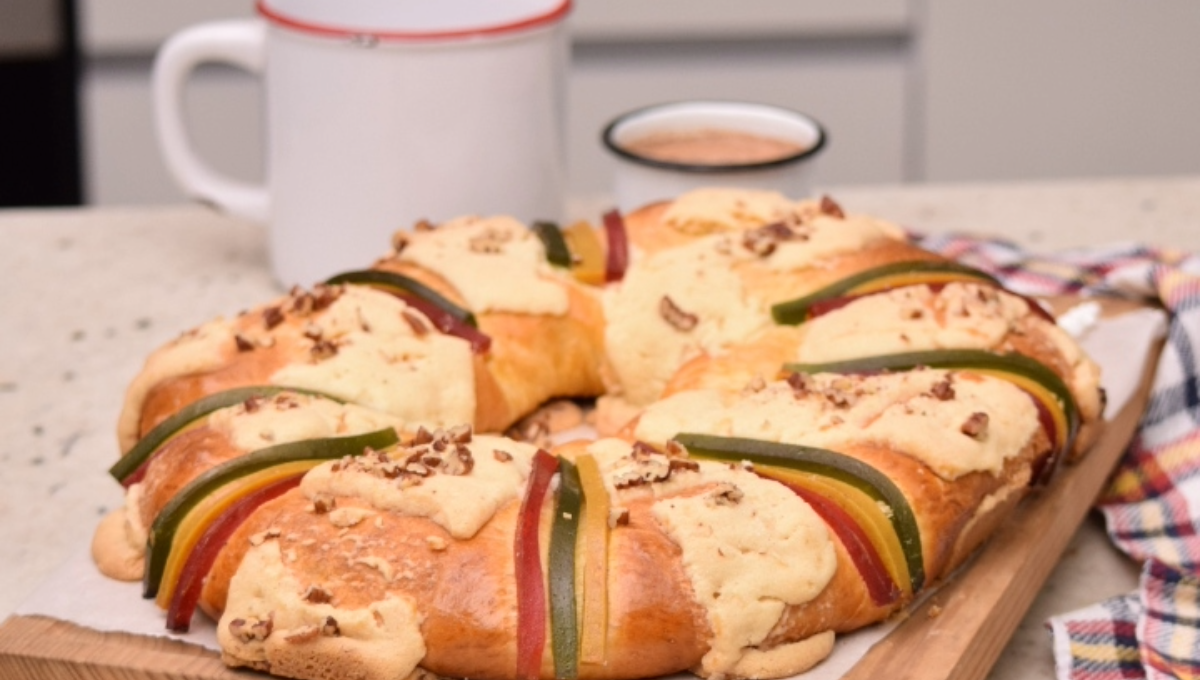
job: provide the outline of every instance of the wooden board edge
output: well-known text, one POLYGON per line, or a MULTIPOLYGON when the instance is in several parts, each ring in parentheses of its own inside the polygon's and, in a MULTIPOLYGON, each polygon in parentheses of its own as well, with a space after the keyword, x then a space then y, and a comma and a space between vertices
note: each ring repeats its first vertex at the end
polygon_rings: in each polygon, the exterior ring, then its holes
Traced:
MULTIPOLYGON (((923 604, 904 614, 905 620, 846 674, 842 680, 874 680, 880 677, 920 680, 982 680, 989 672, 1102 489, 1137 428, 1147 401, 1162 342, 1149 351, 1138 389, 1122 410, 1110 421, 1098 442, 1082 461, 1065 469, 1052 486, 1022 503, 1009 523, 987 542, 977 555, 923 604), (1031 557, 1016 548, 1030 526, 1045 530, 1037 552, 1031 557)), ((41 680, 244 680, 257 674, 226 668, 217 652, 180 641, 116 632, 102 632, 47 617, 15 615, 0 623, 0 677, 41 680)))
POLYGON ((27 680, 129 680, 135 678, 153 678, 157 680, 248 680, 246 674, 233 671, 223 664, 218 653, 196 645, 166 638, 157 638, 118 632, 102 632, 48 617, 13 615, 0 624, 0 678, 21 678, 27 680))
POLYGON ((903 614, 905 621, 871 649, 842 680, 874 680, 883 676, 898 680, 981 680, 987 676, 1103 489, 1137 429, 1148 400, 1162 343, 1158 342, 1148 352, 1139 387, 1118 414, 1108 422, 1098 442, 1082 461, 1065 468, 1050 487, 1025 500, 1008 521, 972 559, 921 605, 903 614), (1031 555, 1018 548, 1029 530, 1040 531, 1039 549, 1031 555))

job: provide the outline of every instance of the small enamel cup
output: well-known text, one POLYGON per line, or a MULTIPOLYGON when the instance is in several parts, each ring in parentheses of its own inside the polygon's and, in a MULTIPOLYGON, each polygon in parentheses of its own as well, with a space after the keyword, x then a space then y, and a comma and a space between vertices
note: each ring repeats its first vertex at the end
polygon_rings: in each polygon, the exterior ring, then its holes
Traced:
POLYGON ((623 114, 611 122, 602 132, 602 142, 616 160, 613 193, 617 207, 623 211, 630 211, 657 201, 670 199, 693 189, 705 187, 724 187, 772 190, 793 198, 802 198, 811 194, 815 163, 827 139, 823 126, 808 115, 780 107, 755 103, 727 101, 681 101, 650 106, 623 114), (795 144, 796 150, 783 156, 764 161, 723 163, 719 164, 658 160, 630 149, 632 142, 656 135, 715 130, 750 134, 795 144))
POLYGON ((366 267, 389 250, 391 233, 423 219, 438 221, 466 214, 506 214, 524 221, 561 219, 564 208, 564 121, 567 48, 564 23, 571 0, 353 0, 258 0, 256 18, 198 25, 172 36, 159 51, 155 63, 154 94, 159 141, 169 171, 189 195, 234 214, 268 224, 271 267, 281 285, 309 285, 341 271, 366 267), (266 184, 252 185, 223 176, 204 163, 188 142, 182 103, 185 83, 197 66, 207 62, 225 62, 258 75, 264 83, 266 184))

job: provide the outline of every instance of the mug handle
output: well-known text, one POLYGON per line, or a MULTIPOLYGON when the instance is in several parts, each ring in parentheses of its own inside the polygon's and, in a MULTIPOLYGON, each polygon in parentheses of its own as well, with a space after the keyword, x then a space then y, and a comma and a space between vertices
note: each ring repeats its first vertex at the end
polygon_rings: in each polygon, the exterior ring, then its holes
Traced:
POLYGON ((153 100, 157 133, 165 163, 176 181, 190 197, 213 204, 232 213, 258 221, 266 221, 271 207, 266 186, 251 184, 227 177, 213 170, 195 152, 189 141, 183 118, 184 85, 193 70, 204 62, 222 62, 238 67, 261 77, 265 63, 266 24, 260 18, 207 23, 186 29, 170 37, 157 54, 153 70, 153 100))

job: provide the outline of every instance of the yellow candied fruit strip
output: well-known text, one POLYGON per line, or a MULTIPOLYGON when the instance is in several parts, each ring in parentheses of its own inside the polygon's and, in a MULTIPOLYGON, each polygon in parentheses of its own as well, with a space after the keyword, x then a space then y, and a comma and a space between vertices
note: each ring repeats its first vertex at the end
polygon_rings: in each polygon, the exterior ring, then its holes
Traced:
POLYGON ((155 602, 162 609, 168 609, 179 579, 188 558, 206 529, 225 511, 244 496, 281 479, 306 472, 324 461, 320 460, 303 460, 276 465, 245 476, 223 487, 206 498, 190 511, 180 523, 173 539, 155 602))
POLYGON ((1050 434, 1057 450, 1065 452, 1070 434, 1070 425, 1064 406, 1056 395, 1035 380, 1001 370, 994 370, 983 368, 972 368, 970 372, 988 375, 1008 381, 1030 394, 1047 408, 1054 422, 1056 432, 1050 434))
POLYGON ((943 284, 959 282, 986 282, 986 279, 963 272, 918 272, 905 272, 888 275, 865 282, 848 290, 844 295, 859 295, 912 285, 925 284, 943 284))
POLYGON ((575 461, 584 495, 585 505, 581 524, 583 561, 583 599, 580 644, 580 663, 603 664, 606 659, 607 618, 608 540, 609 528, 608 523, 611 503, 596 460, 591 454, 581 454, 575 461))
POLYGON ((912 581, 903 548, 893 526, 878 503, 867 495, 847 484, 813 473, 756 466, 755 471, 762 475, 791 483, 818 494, 836 504, 844 511, 861 527, 882 560, 891 578, 907 596, 912 594, 912 581))
POLYGON ((578 221, 562 231, 563 236, 574 259, 571 269, 573 276, 581 282, 593 285, 602 285, 605 281, 605 267, 606 261, 604 249, 593 227, 585 221, 578 221))

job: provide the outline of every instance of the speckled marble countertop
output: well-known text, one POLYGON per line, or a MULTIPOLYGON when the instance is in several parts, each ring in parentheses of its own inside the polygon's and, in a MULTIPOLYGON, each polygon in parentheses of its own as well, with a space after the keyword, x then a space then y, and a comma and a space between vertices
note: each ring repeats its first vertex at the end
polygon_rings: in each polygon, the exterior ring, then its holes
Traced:
MULTIPOLYGON (((121 502, 120 488, 105 473, 116 457, 114 427, 124 388, 150 351, 182 331, 217 315, 230 315, 281 292, 267 272, 264 230, 197 205, 122 209, 0 210, 0 269, 6 280, 0 288, 0 585, 0 619, 6 617, 45 575, 89 542, 96 521, 121 502)), ((872 213, 923 232, 962 231, 1003 236, 1044 251, 1122 240, 1200 250, 1200 176, 1016 184, 829 188, 830 192, 850 211, 872 213)), ((1086 521, 992 673, 993 679, 1048 678, 1054 674, 1046 618, 1135 588, 1138 568, 1109 546, 1097 517, 1086 521)), ((574 200, 572 216, 596 218, 606 206, 603 198, 574 200)))

